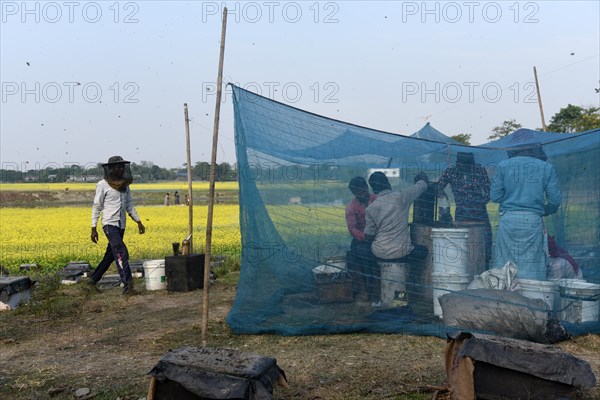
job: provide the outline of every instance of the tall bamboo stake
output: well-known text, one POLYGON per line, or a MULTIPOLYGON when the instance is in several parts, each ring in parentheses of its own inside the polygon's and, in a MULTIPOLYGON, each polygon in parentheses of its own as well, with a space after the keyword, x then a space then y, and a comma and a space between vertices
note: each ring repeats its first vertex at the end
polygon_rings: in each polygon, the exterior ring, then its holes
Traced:
POLYGON ((212 230, 213 212, 215 189, 215 177, 218 135, 222 89, 222 78, 226 31, 227 15, 227 8, 225 7, 223 11, 222 26, 217 84, 217 91, 214 121, 212 150, 208 206, 207 214, 206 239, 205 259, 204 268, 204 281, 203 316, 201 338, 202 347, 206 347, 207 343, 207 339, 209 307, 209 288, 212 230))
POLYGON ((536 89, 537 93, 538 103, 540 111, 542 123, 542 127, 543 131, 547 131, 543 109, 540 90, 538 80, 537 71, 535 65, 533 68, 535 80, 536 89))
POLYGON ((190 133, 189 124, 188 107, 187 103, 184 103, 184 115, 185 119, 186 139, 187 167, 188 191, 188 202, 187 202, 189 213, 188 220, 189 254, 193 254, 193 208, 192 185, 192 169, 191 164, 190 141, 190 133))

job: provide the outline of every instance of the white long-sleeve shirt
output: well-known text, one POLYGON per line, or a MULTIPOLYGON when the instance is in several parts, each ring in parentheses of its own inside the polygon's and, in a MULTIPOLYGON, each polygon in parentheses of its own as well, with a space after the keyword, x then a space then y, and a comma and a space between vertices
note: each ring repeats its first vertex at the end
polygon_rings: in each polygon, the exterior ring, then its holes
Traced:
POLYGON ((101 213, 102 213, 102 226, 110 225, 125 229, 126 223, 126 214, 127 212, 134 221, 139 222, 140 219, 133 205, 129 187, 123 192, 113 189, 105 180, 101 180, 97 185, 92 211, 92 227, 96 227, 101 213))
POLYGON ((428 185, 423 181, 419 181, 401 192, 392 192, 389 190, 385 190, 379 193, 377 199, 370 204, 366 209, 365 213, 366 225, 364 231, 365 235, 375 236, 374 237, 371 247, 373 253, 377 258, 388 260, 401 258, 409 254, 414 248, 411 242, 408 222, 408 218, 411 204, 426 190, 428 185))

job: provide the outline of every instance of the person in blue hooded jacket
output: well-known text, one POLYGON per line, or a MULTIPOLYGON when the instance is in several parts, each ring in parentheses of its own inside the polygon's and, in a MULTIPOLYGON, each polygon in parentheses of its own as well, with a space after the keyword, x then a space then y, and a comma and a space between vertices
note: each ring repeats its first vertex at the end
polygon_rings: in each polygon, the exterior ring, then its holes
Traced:
POLYGON ((519 278, 535 280, 546 280, 547 263, 544 236, 543 217, 555 213, 560 205, 562 199, 555 170, 552 164, 546 162, 547 157, 538 143, 509 151, 509 158, 499 163, 490 188, 490 198, 493 202, 500 203, 499 209, 501 217, 496 234, 495 246, 492 267, 498 268, 511 261, 516 264, 519 278))

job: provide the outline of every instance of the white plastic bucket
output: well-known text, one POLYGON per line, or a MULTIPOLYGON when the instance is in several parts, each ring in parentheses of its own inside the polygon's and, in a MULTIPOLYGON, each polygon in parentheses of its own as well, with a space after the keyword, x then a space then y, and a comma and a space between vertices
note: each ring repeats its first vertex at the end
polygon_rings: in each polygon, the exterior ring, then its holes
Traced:
POLYGON ((457 275, 461 276, 467 274, 468 254, 467 248, 468 242, 468 228, 433 228, 431 231, 433 250, 433 274, 450 275, 457 275))
POLYGON ((403 263, 382 262, 378 262, 378 264, 381 269, 381 301, 382 307, 391 307, 395 304, 395 300, 406 300, 406 288, 407 264, 403 263))
POLYGON ((166 276, 165 271, 165 260, 164 259, 160 260, 150 260, 144 261, 143 265, 144 271, 144 279, 147 290, 162 290, 167 288, 166 276))
POLYGON ((586 282, 582 280, 576 280, 562 279, 558 281, 561 302, 560 305, 560 319, 573 323, 579 323, 593 321, 598 321, 600 312, 600 285, 586 282))
POLYGON ((517 279, 520 287, 520 294, 526 297, 534 299, 541 299, 548 305, 551 312, 554 312, 558 303, 559 294, 558 289, 558 285, 556 281, 544 281, 521 279, 517 279))
POLYGON ((442 319, 443 315, 441 306, 439 302, 439 297, 447 293, 459 291, 466 289, 471 280, 470 275, 466 274, 461 275, 433 274, 431 275, 433 290, 433 297, 434 315, 442 319))

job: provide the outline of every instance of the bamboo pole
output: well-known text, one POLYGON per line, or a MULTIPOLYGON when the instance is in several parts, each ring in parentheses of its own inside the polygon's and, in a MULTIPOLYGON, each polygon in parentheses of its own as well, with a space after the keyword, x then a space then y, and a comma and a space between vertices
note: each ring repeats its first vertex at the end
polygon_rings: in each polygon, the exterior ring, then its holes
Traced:
POLYGON ((209 288, 210 268, 212 233, 213 211, 215 191, 215 175, 219 124, 221 99, 222 93, 222 79, 227 17, 227 8, 225 7, 223 12, 219 62, 217 84, 217 92, 215 109, 211 163, 208 205, 207 215, 206 238, 206 243, 204 269, 203 314, 201 337, 202 347, 206 347, 207 343, 209 300, 209 288))
POLYGON ((189 120, 188 107, 187 103, 184 103, 185 131, 186 129, 186 143, 187 165, 188 194, 188 200, 187 204, 188 208, 188 235, 189 240, 188 249, 189 254, 193 254, 193 213, 192 180, 192 174, 190 144, 190 135, 189 120))
POLYGON ((533 68, 535 80, 538 102, 539 107, 541 116, 542 126, 543 131, 545 132, 547 131, 543 109, 540 90, 539 85, 536 67, 534 66, 533 68))

